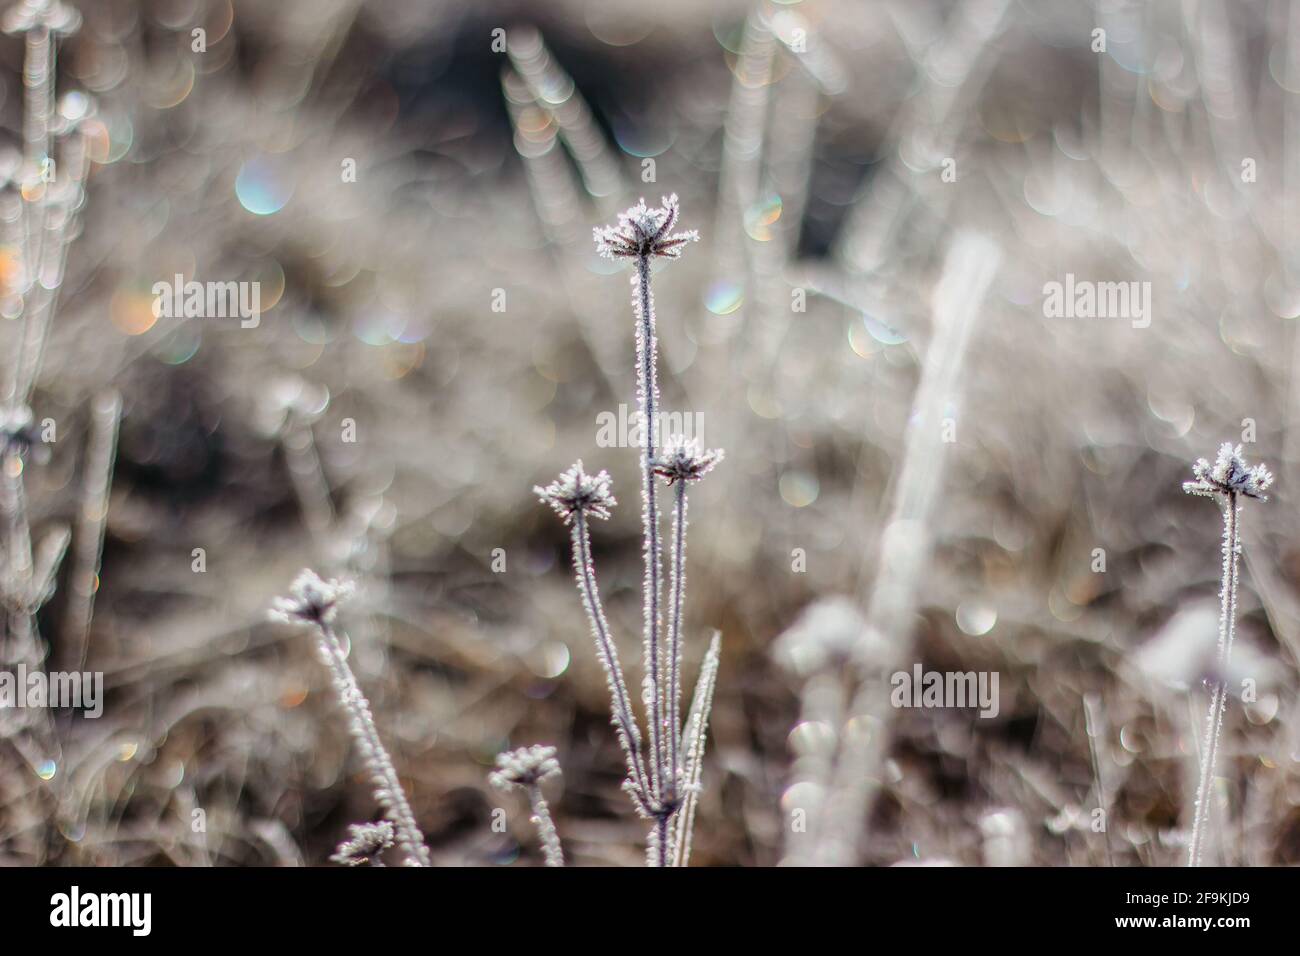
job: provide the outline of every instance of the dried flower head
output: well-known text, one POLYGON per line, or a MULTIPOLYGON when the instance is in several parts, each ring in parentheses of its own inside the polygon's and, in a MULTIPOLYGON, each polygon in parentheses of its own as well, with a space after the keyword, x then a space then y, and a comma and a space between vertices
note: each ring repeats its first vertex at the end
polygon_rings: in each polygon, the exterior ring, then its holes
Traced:
POLYGON ((283 623, 329 624, 335 619, 338 604, 352 594, 355 589, 351 581, 333 579, 323 580, 311 569, 303 569, 291 584, 289 597, 276 597, 268 614, 271 620, 283 623))
POLYGON ((1243 458, 1241 445, 1234 446, 1230 443, 1222 443, 1213 466, 1204 458, 1198 460, 1193 466, 1194 480, 1183 483, 1184 492, 1209 497, 1235 495, 1242 495, 1260 500, 1267 500, 1263 492, 1273 483, 1273 476, 1264 465, 1248 466, 1243 458))
POLYGON ((348 866, 358 866, 377 861, 377 857, 385 850, 393 846, 395 837, 394 825, 388 821, 349 825, 350 838, 339 844, 335 852, 330 859, 334 862, 348 866))
POLYGON ((679 480, 686 481, 699 481, 718 463, 724 459, 724 451, 720 449, 701 450, 699 440, 689 439, 681 435, 672 435, 668 440, 662 454, 653 460, 654 473, 665 478, 670 486, 679 480))
POLYGON ((499 754, 496 759, 497 769, 489 775, 489 781, 496 788, 506 790, 512 787, 532 787, 544 780, 562 773, 554 746, 534 745, 499 754))
POLYGON ((603 470, 593 476, 584 473, 582 460, 578 460, 571 468, 562 473, 557 480, 546 486, 533 486, 541 502, 550 505, 560 516, 566 525, 570 523, 574 514, 603 519, 609 518, 609 509, 617 503, 610 489, 610 476, 603 470))
POLYGON ((6 12, 1 26, 4 32, 10 34, 24 33, 36 29, 45 29, 60 35, 69 35, 75 33, 80 27, 82 20, 80 13, 74 8, 57 0, 23 0, 6 12))
POLYGON ((619 215, 617 225, 594 228, 593 232, 598 252, 601 256, 613 259, 621 258, 658 257, 674 259, 680 256, 683 246, 689 242, 698 241, 698 231, 694 230, 674 234, 670 232, 677 222, 679 211, 677 195, 663 198, 663 207, 648 208, 643 197, 637 204, 619 215))

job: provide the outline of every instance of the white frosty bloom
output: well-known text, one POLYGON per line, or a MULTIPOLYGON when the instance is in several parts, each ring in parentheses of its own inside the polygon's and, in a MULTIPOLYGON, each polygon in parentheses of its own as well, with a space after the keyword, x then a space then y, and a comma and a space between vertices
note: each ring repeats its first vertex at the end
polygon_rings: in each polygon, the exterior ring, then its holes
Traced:
POLYGON ((531 787, 546 779, 561 773, 554 746, 534 745, 499 754, 496 759, 497 769, 489 775, 489 781, 496 788, 506 790, 514 786, 531 787))
POLYGON ((377 861, 376 857, 395 843, 395 826, 387 820, 379 822, 349 825, 350 839, 341 842, 330 859, 334 862, 348 866, 357 866, 377 861))
POLYGON ((1240 444, 1234 447, 1231 443, 1222 443, 1213 466, 1204 457, 1193 464, 1194 480, 1183 483, 1184 492, 1209 497, 1236 494, 1261 500, 1267 500, 1263 492, 1273 483, 1273 476, 1264 465, 1248 466, 1242 456, 1242 448, 1240 444))
POLYGON ((609 509, 617 503, 610 489, 610 476, 603 470, 594 475, 585 474, 582 461, 578 460, 572 467, 561 474, 558 479, 547 486, 533 486, 541 502, 550 505, 560 516, 566 525, 570 523, 574 514, 603 519, 609 518, 609 509))
POLYGON ((9 9, 4 16, 2 26, 4 32, 10 34, 21 33, 40 28, 48 29, 52 33, 67 35, 75 33, 80 27, 82 20, 80 13, 74 8, 57 0, 22 0, 22 2, 9 9))
POLYGON ((283 623, 329 624, 335 619, 338 604, 352 594, 355 589, 351 581, 333 579, 323 580, 311 569, 303 569, 290 586, 290 597, 276 597, 268 614, 271 620, 283 623))
POLYGON ((663 207, 648 208, 643 197, 637 204, 619 215, 617 225, 594 228, 593 232, 598 252, 601 256, 612 259, 648 257, 679 258, 684 244, 699 240, 698 231, 694 230, 671 234, 679 216, 678 197, 674 194, 663 199, 663 207))
POLYGON ((652 464, 654 472, 667 480, 669 486, 679 480, 686 481, 698 481, 724 458, 724 451, 720 449, 701 450, 698 439, 688 439, 680 435, 672 435, 669 439, 662 454, 653 460, 652 464))

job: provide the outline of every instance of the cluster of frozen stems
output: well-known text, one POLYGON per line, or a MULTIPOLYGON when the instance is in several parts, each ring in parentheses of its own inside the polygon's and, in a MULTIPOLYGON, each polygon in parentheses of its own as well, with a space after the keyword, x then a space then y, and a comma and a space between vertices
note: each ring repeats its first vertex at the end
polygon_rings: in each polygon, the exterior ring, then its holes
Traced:
MULTIPOLYGON (((594 231, 598 250, 607 257, 634 259, 633 302, 636 318, 637 394, 642 436, 640 453, 645 571, 643 700, 649 715, 647 754, 598 588, 589 535, 590 519, 607 519, 615 502, 607 473, 587 474, 580 460, 549 485, 534 490, 570 526, 576 579, 610 688, 612 719, 627 762, 628 777, 624 785, 638 811, 653 822, 646 851, 652 866, 687 865, 696 804, 699 791, 706 729, 718 669, 719 641, 715 634, 702 666, 691 708, 683 722, 681 680, 688 485, 703 478, 724 457, 719 450, 702 450, 696 441, 672 435, 661 449, 657 433, 656 329, 650 270, 652 258, 677 258, 685 244, 698 238, 695 232, 673 233, 679 212, 675 195, 658 208, 648 208, 643 200, 623 214, 616 225, 594 231), (668 612, 664 622, 662 569, 664 546, 659 527, 658 479, 673 489, 673 523, 669 547, 668 612)), ((352 837, 339 846, 334 858, 345 864, 378 863, 382 851, 395 844, 410 865, 429 866, 429 854, 391 760, 380 739, 368 704, 348 663, 345 642, 334 628, 338 605, 351 591, 351 584, 322 578, 305 569, 291 585, 289 597, 276 599, 270 614, 274 620, 313 627, 339 700, 388 821, 352 826, 352 837)), ((489 780, 500 789, 519 787, 527 792, 548 866, 563 866, 561 844, 539 784, 560 771, 553 747, 536 746, 502 754, 489 780)))
POLYGON ((1242 498, 1266 499, 1264 493, 1273 482, 1273 476, 1263 464, 1249 467, 1242 457, 1241 446, 1224 443, 1220 447, 1214 464, 1200 458, 1193 466, 1194 480, 1184 483, 1183 488, 1187 493, 1214 498, 1222 504, 1224 516, 1220 620, 1216 656, 1216 672, 1213 679, 1203 741, 1192 832, 1189 844, 1188 866, 1201 865, 1207 835, 1211 788, 1214 775, 1227 695, 1226 672, 1235 632, 1240 551, 1239 512, 1242 498))
POLYGON ((589 520, 607 518, 614 503, 608 473, 587 474, 580 460, 548 486, 534 488, 542 501, 554 508, 571 531, 572 555, 577 584, 609 685, 613 723, 626 760, 628 776, 624 786, 638 811, 652 822, 647 851, 648 862, 656 867, 687 864, 707 718, 717 671, 718 643, 715 637, 701 671, 694 703, 684 725, 681 710, 682 620, 685 589, 687 486, 707 474, 722 457, 721 451, 703 451, 696 442, 673 435, 661 449, 658 437, 657 345, 651 271, 653 258, 676 259, 686 244, 699 238, 694 231, 673 233, 679 213, 676 195, 664 199, 662 207, 648 208, 643 200, 619 216, 617 224, 594 230, 597 249, 605 258, 633 260, 632 297, 636 320, 637 401, 640 420, 644 578, 643 605, 643 699, 648 715, 647 754, 599 591, 591 550, 589 520), (673 525, 668 549, 669 569, 667 618, 664 622, 662 569, 664 545, 660 532, 657 478, 673 487, 673 525))

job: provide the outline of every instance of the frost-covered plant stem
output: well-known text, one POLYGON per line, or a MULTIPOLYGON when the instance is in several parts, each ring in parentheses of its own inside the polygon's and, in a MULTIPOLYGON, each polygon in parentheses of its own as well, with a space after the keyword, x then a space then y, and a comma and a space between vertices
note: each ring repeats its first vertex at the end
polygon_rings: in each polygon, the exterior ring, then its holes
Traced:
POLYGON ((681 744, 681 695, 680 676, 682 649, 681 635, 685 580, 687 507, 686 482, 681 480, 675 490, 670 577, 671 602, 667 635, 668 683, 667 697, 670 704, 668 750, 669 754, 668 799, 674 802, 678 799, 678 766, 681 744))
POLYGON ((564 867, 564 861, 561 843, 546 801, 538 784, 534 784, 526 788, 534 822, 537 828, 546 866, 551 867, 564 867))
POLYGON ((720 633, 715 631, 701 668, 687 722, 683 762, 682 804, 675 822, 674 866, 684 867, 688 865, 696 810, 701 789, 702 768, 709 715, 711 711, 720 658, 720 633))
POLYGON ((650 272, 650 252, 643 251, 637 255, 634 302, 638 320, 636 338, 638 373, 637 393, 641 425, 641 447, 643 550, 645 566, 644 633, 644 656, 646 679, 645 696, 648 700, 650 713, 649 745, 653 757, 651 782, 657 797, 673 784, 665 779, 667 754, 664 730, 664 689, 660 678, 661 654, 659 639, 660 626, 661 570, 657 499, 653 462, 657 446, 657 346, 650 272))
POLYGON ((350 729, 375 788, 375 798, 395 826, 395 842, 405 855, 408 865, 431 866, 431 861, 421 833, 390 757, 379 736, 368 701, 361 691, 332 625, 322 622, 319 626, 321 656, 331 669, 335 691, 343 708, 349 717, 350 729))
POLYGON ((1201 866, 1208 825, 1212 787, 1226 704, 1227 689, 1226 676, 1234 636, 1241 546, 1239 527, 1240 499, 1246 497, 1267 500, 1263 492, 1273 483, 1273 476, 1262 464, 1249 468, 1241 455, 1241 447, 1226 443, 1220 446, 1214 466, 1202 458, 1193 465, 1194 480, 1183 484, 1186 493, 1215 498, 1223 508, 1224 523, 1220 599, 1221 606, 1215 668, 1201 757, 1192 831, 1188 853, 1188 866, 1201 866))
POLYGON ((367 699, 361 690, 348 662, 343 642, 334 627, 338 604, 353 591, 352 583, 321 579, 312 571, 304 569, 290 586, 290 596, 275 599, 268 616, 277 622, 310 627, 315 633, 321 658, 330 670, 333 688, 348 719, 348 731, 355 741, 374 788, 374 797, 394 826, 394 841, 404 854, 409 866, 431 866, 431 859, 392 761, 380 737, 367 699))
POLYGON ((1223 568, 1221 590, 1221 608, 1216 662, 1218 674, 1212 688, 1205 729, 1188 862, 1189 866, 1200 866, 1207 827, 1212 786, 1223 719, 1226 708, 1226 684, 1222 675, 1228 661, 1235 631, 1236 599, 1240 553, 1238 523, 1239 504, 1235 493, 1229 493, 1224 504, 1223 568))
POLYGON ((643 761, 640 735, 615 644, 612 639, 600 596, 593 562, 586 515, 578 511, 572 524, 571 537, 575 574, 583 605, 592 627, 598 651, 610 691, 614 725, 628 765, 633 797, 642 811, 647 812, 652 794, 643 761))

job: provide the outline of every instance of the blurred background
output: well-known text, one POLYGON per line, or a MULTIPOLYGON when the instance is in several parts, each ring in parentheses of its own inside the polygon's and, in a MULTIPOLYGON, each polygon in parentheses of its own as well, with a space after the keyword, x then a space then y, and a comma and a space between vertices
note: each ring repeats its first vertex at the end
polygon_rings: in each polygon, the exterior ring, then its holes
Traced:
MULTIPOLYGON (((31 406, 59 423, 58 442, 24 474, 33 530, 78 523, 97 395, 121 394, 121 423, 85 665, 106 675, 103 718, 57 717, 61 753, 53 770, 0 741, 0 863, 318 866, 375 806, 308 636, 265 621, 265 608, 302 567, 355 577, 361 590, 344 615, 357 673, 439 865, 540 865, 523 800, 491 791, 485 777, 502 747, 554 743, 565 774, 550 800, 571 863, 639 865, 644 829, 625 798, 603 676, 571 580, 566 532, 530 491, 578 459, 611 473, 620 507, 594 534, 602 587, 631 681, 639 681, 640 559, 637 452, 599 440, 602 417, 634 409, 633 324, 625 266, 596 258, 590 231, 637 201, 675 193, 702 241, 655 275, 664 408, 690 415, 727 460, 692 491, 686 675, 691 683, 711 630, 722 632, 722 658, 693 857, 694 865, 775 865, 789 853, 792 813, 811 798, 800 769, 829 752, 839 728, 808 700, 815 673, 836 666, 833 629, 891 568, 883 530, 919 474, 928 482, 916 520, 929 555, 909 575, 897 648, 927 669, 997 671, 1001 712, 896 710, 885 725, 861 863, 1144 865, 1184 859, 1204 701, 1201 648, 1214 645, 1222 518, 1209 502, 1182 494, 1192 461, 1230 440, 1278 475, 1270 500, 1246 507, 1237 648, 1261 686, 1256 700, 1229 707, 1214 794, 1220 862, 1259 865, 1300 863, 1300 550, 1292 489, 1300 478, 1300 236, 1300 21, 1284 0, 737 2, 318 0, 95 0, 60 49, 57 87, 94 96, 86 206, 31 406), (180 274, 188 280, 260 282, 261 323, 155 316, 151 288, 180 274), (1150 284, 1150 322, 1045 315, 1045 285, 1065 278, 1150 284), (932 361, 945 441, 919 398, 932 361), (972 255, 988 281, 963 285, 972 255), (494 807, 507 808, 508 833, 490 827, 494 807)), ((0 117, 15 147, 23 124, 21 39, 0 40, 0 117)), ((54 664, 81 655, 66 580, 39 618, 54 664)))

